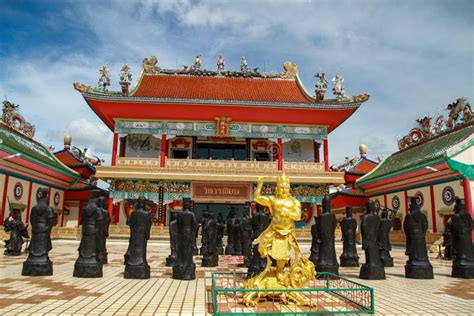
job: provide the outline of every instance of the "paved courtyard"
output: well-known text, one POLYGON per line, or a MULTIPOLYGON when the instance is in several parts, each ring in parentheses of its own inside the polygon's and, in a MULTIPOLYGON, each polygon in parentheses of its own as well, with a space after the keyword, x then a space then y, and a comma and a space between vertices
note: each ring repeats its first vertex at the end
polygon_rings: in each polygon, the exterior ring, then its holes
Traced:
MULTIPOLYGON (((219 268, 200 268, 200 257, 196 257, 197 267, 197 279, 193 281, 179 281, 171 279, 171 269, 164 265, 165 259, 169 252, 169 248, 166 242, 151 241, 148 246, 148 260, 151 267, 151 280, 127 280, 123 278, 123 255, 128 245, 123 241, 108 241, 109 263, 104 266, 104 278, 86 279, 72 277, 74 263, 77 256, 78 241, 54 240, 50 256, 54 264, 54 275, 49 277, 21 277, 22 262, 26 259, 26 255, 18 257, 0 257, 0 315, 54 315, 93 314, 116 315, 204 315, 212 313, 211 295, 211 271, 230 271, 221 258, 219 268)), ((358 268, 340 268, 340 275, 375 289, 375 311, 377 315, 472 315, 474 311, 474 280, 454 279, 450 277, 450 263, 432 257, 435 275, 435 280, 413 280, 404 278, 404 264, 406 259, 402 248, 395 248, 392 252, 396 267, 386 269, 387 279, 382 281, 368 281, 358 279, 358 268)), ((304 243, 300 245, 304 252, 309 253, 309 243, 304 243)), ((337 253, 341 253, 342 244, 337 244, 337 253)), ((361 262, 365 261, 359 248, 361 262)))

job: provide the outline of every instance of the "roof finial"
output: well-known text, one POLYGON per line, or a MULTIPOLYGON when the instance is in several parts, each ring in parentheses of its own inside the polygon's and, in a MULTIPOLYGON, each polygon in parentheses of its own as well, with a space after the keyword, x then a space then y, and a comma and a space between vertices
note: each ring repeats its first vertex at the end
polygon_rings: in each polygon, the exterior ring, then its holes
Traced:
POLYGON ((365 158, 367 155, 367 145, 363 144, 360 144, 359 146, 359 150, 360 156, 361 158, 365 158))
POLYGON ((110 69, 105 65, 103 65, 103 66, 99 68, 99 72, 101 75, 98 82, 98 88, 104 91, 107 91, 107 86, 110 86, 110 79, 109 75, 110 73, 110 69))
POLYGON ((333 92, 337 99, 338 98, 344 98, 345 96, 344 79, 340 74, 336 74, 336 75, 332 80, 332 82, 334 82, 333 92))
POLYGON ((225 67, 225 61, 223 55, 220 55, 217 62, 217 67, 218 73, 222 73, 220 72, 224 71, 225 67))
POLYGON ((325 78, 325 73, 323 72, 319 72, 314 75, 314 76, 318 78, 319 78, 319 80, 316 84, 315 89, 315 94, 316 102, 320 102, 324 100, 325 94, 327 90, 328 84, 327 80, 325 78))

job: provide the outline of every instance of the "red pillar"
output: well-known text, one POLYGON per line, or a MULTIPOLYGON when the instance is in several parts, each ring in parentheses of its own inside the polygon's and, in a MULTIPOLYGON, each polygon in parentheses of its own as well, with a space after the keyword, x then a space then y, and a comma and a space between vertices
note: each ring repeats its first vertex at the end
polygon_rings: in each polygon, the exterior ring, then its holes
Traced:
POLYGON ((120 213, 121 203, 117 203, 114 207, 115 209, 114 224, 118 224, 119 222, 120 213))
POLYGON ((116 165, 117 150, 118 140, 118 133, 116 132, 114 132, 113 141, 112 155, 111 160, 111 165, 114 166, 116 165))
POLYGON ((326 139, 324 139, 323 146, 324 153, 324 157, 325 171, 329 171, 329 167, 328 154, 328 140, 326 139))
POLYGON ((161 141, 161 154, 160 167, 163 168, 166 166, 167 147, 167 138, 166 134, 162 134, 161 141))
POLYGON ((108 198, 108 206, 109 218, 112 219, 113 209, 113 200, 112 198, 108 198))
POLYGON ((283 142, 281 138, 282 137, 278 137, 278 171, 282 171, 283 169, 283 142))
POLYGON ((404 193, 405 205, 405 215, 407 215, 409 211, 409 204, 408 197, 408 193, 405 189, 404 193))
POLYGON ((26 218, 25 223, 27 224, 29 223, 30 211, 31 206, 31 202, 32 190, 33 184, 30 180, 30 184, 28 192, 27 208, 26 213, 26 218))
POLYGON ((388 195, 384 194, 384 207, 387 208, 388 207, 387 204, 387 196, 388 195))
POLYGON ((62 210, 61 215, 61 222, 60 226, 63 227, 64 227, 65 210, 64 204, 62 210))
POLYGON ((433 233, 435 233, 437 232, 436 215, 436 210, 434 193, 434 189, 433 185, 430 185, 430 195, 432 219, 432 227, 433 233))
POLYGON ((1 214, 0 212, 1 217, 0 219, 3 225, 3 221, 5 217, 5 212, 7 200, 7 196, 9 179, 9 175, 7 174, 5 175, 5 179, 4 190, 2 200, 2 205, 1 214))

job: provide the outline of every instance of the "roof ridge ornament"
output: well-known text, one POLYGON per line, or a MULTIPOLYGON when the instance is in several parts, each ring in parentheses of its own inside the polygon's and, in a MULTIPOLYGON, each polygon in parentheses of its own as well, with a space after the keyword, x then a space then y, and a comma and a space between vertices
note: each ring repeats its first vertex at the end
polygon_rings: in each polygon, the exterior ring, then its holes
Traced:
POLYGON ((285 63, 284 61, 283 67, 285 71, 284 72, 281 76, 282 79, 295 79, 298 74, 298 72, 299 70, 297 65, 290 61, 286 61, 285 63))
POLYGON ((219 74, 225 70, 225 61, 223 55, 219 55, 219 57, 217 61, 217 68, 218 74, 219 74))
POLYGON ((2 122, 11 128, 19 132, 32 139, 35 133, 35 126, 25 121, 24 117, 19 113, 19 106, 21 105, 16 105, 12 103, 5 99, 3 102, 2 122))
POLYGON ((315 96, 316 102, 320 102, 324 100, 325 94, 327 90, 328 85, 328 81, 325 78, 325 73, 323 72, 319 72, 314 75, 314 76, 318 78, 319 78, 319 80, 316 84, 315 89, 315 96))
POLYGON ((155 56, 150 56, 150 58, 144 58, 143 61, 143 65, 142 63, 144 73, 149 74, 157 74, 159 73, 161 69, 157 66, 158 60, 159 59, 155 56))
POLYGON ((129 91, 129 87, 131 83, 132 79, 132 77, 131 68, 127 65, 129 64, 123 64, 125 65, 121 68, 120 75, 120 79, 119 83, 122 89, 122 93, 128 95, 129 91))
POLYGON ((105 65, 104 65, 99 68, 99 72, 101 75, 98 82, 98 88, 103 91, 108 91, 106 86, 110 86, 110 69, 105 65))

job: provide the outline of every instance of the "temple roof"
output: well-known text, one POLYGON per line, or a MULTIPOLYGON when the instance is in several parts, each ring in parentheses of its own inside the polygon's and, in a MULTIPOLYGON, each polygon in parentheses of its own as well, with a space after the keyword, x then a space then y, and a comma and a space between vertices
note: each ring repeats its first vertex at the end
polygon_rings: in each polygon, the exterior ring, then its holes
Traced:
POLYGON ((80 174, 82 178, 86 179, 90 179, 90 176, 94 175, 96 170, 94 165, 90 163, 86 162, 75 155, 72 151, 67 149, 64 149, 53 154, 63 163, 80 174))
POLYGON ((474 122, 456 128, 446 133, 432 138, 413 146, 395 153, 388 157, 382 162, 371 172, 357 180, 357 186, 360 187, 373 182, 391 177, 429 166, 433 167, 436 163, 444 162, 447 150, 453 146, 462 142, 474 134, 474 122))

